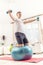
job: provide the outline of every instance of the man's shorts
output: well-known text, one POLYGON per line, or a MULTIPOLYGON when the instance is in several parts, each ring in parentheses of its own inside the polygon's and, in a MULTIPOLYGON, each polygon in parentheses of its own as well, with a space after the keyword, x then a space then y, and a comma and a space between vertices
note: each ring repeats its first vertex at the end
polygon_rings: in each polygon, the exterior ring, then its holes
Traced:
POLYGON ((21 44, 28 45, 28 41, 24 33, 18 32, 15 33, 15 34, 18 44, 21 44))

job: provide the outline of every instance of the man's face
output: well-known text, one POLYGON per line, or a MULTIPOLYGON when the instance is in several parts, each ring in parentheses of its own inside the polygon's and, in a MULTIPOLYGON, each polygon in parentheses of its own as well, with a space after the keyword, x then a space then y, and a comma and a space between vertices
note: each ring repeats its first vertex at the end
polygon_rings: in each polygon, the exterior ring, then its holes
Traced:
POLYGON ((21 18, 21 12, 19 12, 16 14, 18 18, 21 18))

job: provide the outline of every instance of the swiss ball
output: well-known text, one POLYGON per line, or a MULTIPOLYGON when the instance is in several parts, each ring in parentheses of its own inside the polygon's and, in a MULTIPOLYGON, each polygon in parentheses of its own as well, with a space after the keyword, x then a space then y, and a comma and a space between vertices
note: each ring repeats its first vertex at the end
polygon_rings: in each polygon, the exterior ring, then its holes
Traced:
POLYGON ((28 46, 24 46, 22 47, 16 47, 12 49, 11 54, 13 59, 16 60, 26 60, 31 58, 32 56, 32 49, 28 46))

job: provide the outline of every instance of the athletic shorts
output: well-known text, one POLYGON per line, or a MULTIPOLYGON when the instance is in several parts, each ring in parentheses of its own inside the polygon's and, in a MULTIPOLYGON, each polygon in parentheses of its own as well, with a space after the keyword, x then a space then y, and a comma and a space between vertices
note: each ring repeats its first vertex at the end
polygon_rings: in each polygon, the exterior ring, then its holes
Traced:
POLYGON ((28 45, 28 41, 24 33, 18 32, 15 33, 15 34, 18 44, 21 44, 28 45))

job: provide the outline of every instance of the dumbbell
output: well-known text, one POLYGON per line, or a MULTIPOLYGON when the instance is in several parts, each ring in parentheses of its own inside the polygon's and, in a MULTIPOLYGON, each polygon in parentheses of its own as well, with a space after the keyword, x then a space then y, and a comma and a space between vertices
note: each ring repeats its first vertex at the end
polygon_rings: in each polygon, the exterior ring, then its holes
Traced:
POLYGON ((6 12, 8 15, 9 12, 12 13, 12 10, 10 10, 6 12))
POLYGON ((39 21, 39 16, 37 16, 37 21, 39 21))

